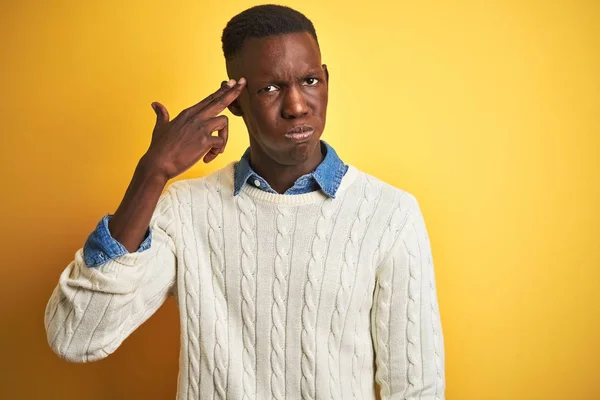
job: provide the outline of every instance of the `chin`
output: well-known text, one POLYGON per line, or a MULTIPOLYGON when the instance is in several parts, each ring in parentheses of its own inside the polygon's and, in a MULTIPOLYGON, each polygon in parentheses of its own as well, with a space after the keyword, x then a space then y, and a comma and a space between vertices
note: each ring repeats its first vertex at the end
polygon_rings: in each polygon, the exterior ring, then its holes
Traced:
POLYGON ((305 142, 299 143, 294 145, 290 152, 290 157, 294 162, 294 164, 298 164, 304 162, 308 160, 313 156, 315 152, 320 152, 320 139, 318 138, 305 142))

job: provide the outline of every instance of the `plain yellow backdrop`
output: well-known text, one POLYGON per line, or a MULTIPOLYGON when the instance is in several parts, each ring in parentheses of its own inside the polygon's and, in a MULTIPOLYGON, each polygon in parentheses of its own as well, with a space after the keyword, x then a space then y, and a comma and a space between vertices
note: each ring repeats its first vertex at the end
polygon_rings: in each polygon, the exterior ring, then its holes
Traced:
MULTIPOLYGON (((325 136, 345 161, 415 195, 421 203, 432 244, 446 348, 447 398, 451 400, 511 399, 600 399, 598 360, 600 356, 600 210, 600 4, 596 1, 382 1, 305 0, 284 2, 304 12, 316 25, 324 59, 331 73, 329 114, 325 136)), ((101 216, 116 209, 138 160, 147 148, 155 117, 149 103, 162 101, 173 115, 211 93, 226 76, 220 46, 221 30, 232 16, 257 2, 251 1, 43 1, 2 1, 0 16, 1 207, 0 354, 2 361, 0 399, 166 399, 175 397, 179 339, 178 314, 172 299, 106 360, 86 365, 72 365, 58 359, 47 346, 43 323, 44 306, 60 274, 101 216)), ((182 178, 201 176, 239 157, 249 142, 242 122, 232 117, 229 149, 212 164, 193 167, 182 178)))

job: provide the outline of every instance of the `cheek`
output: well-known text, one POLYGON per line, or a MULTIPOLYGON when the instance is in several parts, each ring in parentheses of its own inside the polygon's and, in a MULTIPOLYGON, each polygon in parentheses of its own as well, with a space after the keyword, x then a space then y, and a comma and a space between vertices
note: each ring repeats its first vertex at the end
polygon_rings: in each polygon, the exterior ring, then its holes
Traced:
POLYGON ((313 104, 313 108, 317 111, 318 114, 324 114, 326 110, 328 101, 328 93, 326 88, 324 88, 315 93, 314 94, 311 98, 311 103, 313 104))
POLYGON ((279 111, 276 101, 267 102, 265 101, 251 103, 251 110, 253 123, 257 130, 257 134, 267 134, 277 130, 277 124, 279 111))

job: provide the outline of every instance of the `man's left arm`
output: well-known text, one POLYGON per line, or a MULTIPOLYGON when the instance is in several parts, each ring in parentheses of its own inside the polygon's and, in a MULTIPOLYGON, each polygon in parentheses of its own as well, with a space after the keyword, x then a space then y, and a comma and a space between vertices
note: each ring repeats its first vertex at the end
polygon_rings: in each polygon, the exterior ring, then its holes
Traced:
POLYGON ((377 271, 374 300, 372 312, 372 333, 375 350, 376 371, 375 378, 381 389, 381 400, 412 399, 433 400, 444 399, 445 395, 444 347, 430 243, 423 217, 416 199, 410 194, 410 204, 405 225, 390 252, 379 266, 377 271))

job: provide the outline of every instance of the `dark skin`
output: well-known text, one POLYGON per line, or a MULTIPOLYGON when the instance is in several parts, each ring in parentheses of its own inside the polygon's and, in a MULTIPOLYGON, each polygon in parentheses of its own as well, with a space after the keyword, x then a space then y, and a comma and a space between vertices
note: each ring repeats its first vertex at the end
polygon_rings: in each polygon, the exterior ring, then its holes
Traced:
POLYGON ((227 65, 228 74, 238 80, 223 82, 220 89, 197 104, 184 110, 172 120, 165 106, 157 102, 152 104, 157 117, 149 148, 140 160, 122 201, 109 223, 110 234, 130 252, 135 251, 142 242, 159 199, 168 181, 189 169, 201 159, 208 164, 224 151, 228 137, 228 118, 220 114, 227 106, 233 114, 244 118, 250 137, 251 165, 279 194, 290 188, 299 177, 313 171, 323 159, 320 147, 320 138, 324 128, 328 95, 328 74, 326 66, 321 64, 320 51, 314 38, 308 32, 246 40, 241 51, 227 65))
POLYGON ((320 147, 320 138, 325 126, 328 97, 328 73, 326 65, 321 65, 321 54, 316 40, 309 33, 304 32, 258 39, 254 38, 246 41, 242 50, 235 58, 227 63, 227 69, 230 77, 237 78, 243 76, 248 80, 246 90, 228 107, 232 113, 243 118, 249 133, 251 152, 251 164, 254 170, 265 179, 276 192, 282 193, 291 187, 300 176, 313 172, 323 159, 320 147), (309 138, 297 140, 285 134, 296 126, 309 126, 313 131, 309 138))

